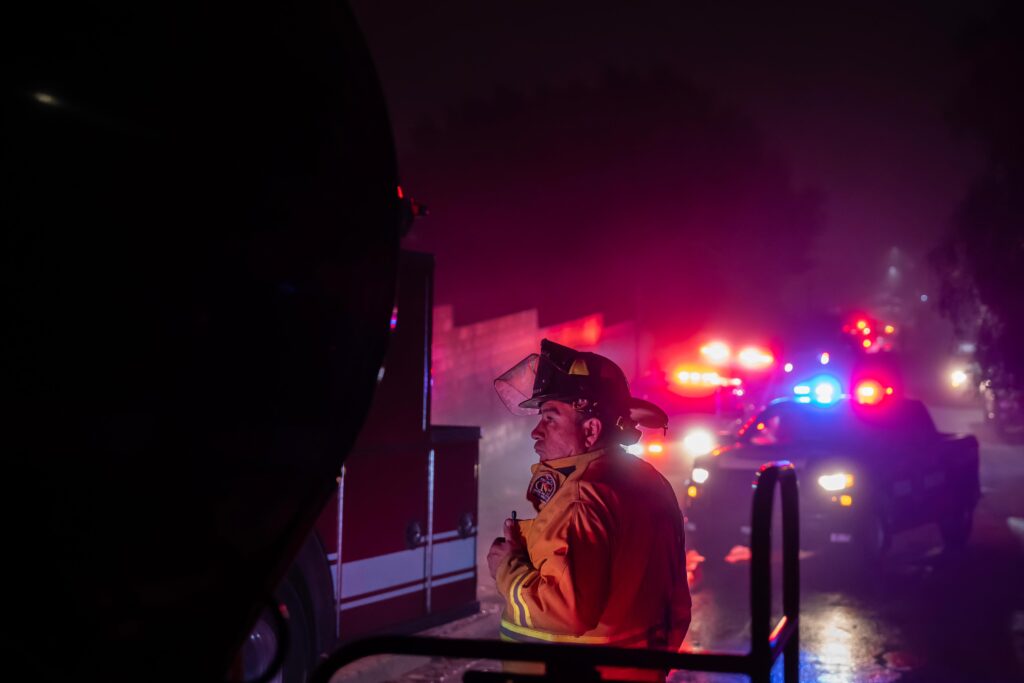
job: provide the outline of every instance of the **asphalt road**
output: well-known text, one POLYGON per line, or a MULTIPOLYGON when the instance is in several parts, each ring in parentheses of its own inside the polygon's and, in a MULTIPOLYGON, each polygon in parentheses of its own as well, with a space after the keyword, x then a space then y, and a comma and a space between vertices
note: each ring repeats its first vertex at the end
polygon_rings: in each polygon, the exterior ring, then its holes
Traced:
MULTIPOLYGON (((834 683, 870 682, 941 683, 1024 682, 1024 446, 1002 444, 977 424, 980 412, 977 408, 932 406, 932 412, 941 431, 974 432, 981 441, 981 477, 983 492, 966 552, 953 558, 943 555, 937 530, 926 528, 896 537, 887 558, 866 575, 853 574, 844 567, 833 566, 825 556, 807 555, 802 559, 801 680, 834 683)), ((749 563, 743 560, 716 569, 700 567, 694 590, 693 622, 684 646, 694 651, 745 651, 749 646, 749 563)), ((408 681, 458 681, 467 666, 495 670, 495 662, 434 662, 399 677, 408 681)), ((495 623, 476 632, 474 637, 495 637, 500 600, 481 566, 480 598, 495 623)), ((742 676, 674 672, 669 681, 749 681, 742 676)), ((510 501, 481 495, 481 517, 503 518, 510 501)), ((782 681, 781 661, 772 680, 782 681)))

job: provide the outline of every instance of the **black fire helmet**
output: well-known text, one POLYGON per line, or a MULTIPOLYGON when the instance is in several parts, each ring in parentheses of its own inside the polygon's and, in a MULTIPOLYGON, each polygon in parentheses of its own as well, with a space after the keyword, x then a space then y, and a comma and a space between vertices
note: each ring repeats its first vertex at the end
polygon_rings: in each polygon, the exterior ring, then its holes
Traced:
POLYGON ((623 445, 635 444, 642 435, 636 426, 666 430, 668 421, 666 413, 654 404, 631 396, 625 374, 615 363, 603 356, 590 352, 581 352, 545 339, 541 343, 541 353, 529 355, 494 381, 495 388, 502 401, 514 415, 536 415, 544 401, 557 400, 572 404, 579 410, 598 417, 617 430, 615 441, 623 445))

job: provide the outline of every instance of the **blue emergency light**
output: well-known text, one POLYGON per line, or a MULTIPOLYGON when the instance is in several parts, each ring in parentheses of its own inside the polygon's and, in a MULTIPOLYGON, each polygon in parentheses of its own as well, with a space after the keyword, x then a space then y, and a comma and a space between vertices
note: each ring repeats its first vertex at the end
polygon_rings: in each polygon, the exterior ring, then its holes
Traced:
POLYGON ((797 403, 815 403, 821 405, 829 405, 837 401, 842 395, 842 387, 836 378, 830 375, 819 375, 809 381, 796 385, 793 390, 797 403))

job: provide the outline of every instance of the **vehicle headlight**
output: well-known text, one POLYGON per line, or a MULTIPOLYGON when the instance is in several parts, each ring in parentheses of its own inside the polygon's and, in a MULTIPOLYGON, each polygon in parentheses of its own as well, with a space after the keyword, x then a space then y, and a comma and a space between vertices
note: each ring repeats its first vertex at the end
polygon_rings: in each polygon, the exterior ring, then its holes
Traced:
POLYGON ((689 455, 695 457, 708 454, 716 447, 716 441, 714 435, 710 432, 704 429, 693 429, 687 433, 683 440, 683 449, 689 455))
POLYGON ((693 469, 691 475, 691 479, 694 483, 698 484, 702 484, 707 481, 709 475, 709 471, 703 468, 698 467, 693 469))
POLYGON ((823 475, 818 478, 818 484, 825 490, 831 492, 841 491, 847 489, 852 488, 854 484, 854 475, 849 473, 842 472, 838 472, 833 474, 823 475))

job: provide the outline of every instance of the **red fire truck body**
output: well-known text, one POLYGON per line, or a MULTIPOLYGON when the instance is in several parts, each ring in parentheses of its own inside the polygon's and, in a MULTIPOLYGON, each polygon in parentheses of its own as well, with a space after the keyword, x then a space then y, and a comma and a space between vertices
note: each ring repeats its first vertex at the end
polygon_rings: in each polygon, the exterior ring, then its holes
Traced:
POLYGON ((474 428, 433 426, 429 441, 397 447, 352 451, 339 479, 339 498, 326 509, 315 526, 331 571, 332 586, 337 606, 337 634, 342 641, 375 632, 412 630, 476 611, 476 471, 479 431, 474 428))
MULTIPOLYGON (((403 251, 389 346, 369 415, 338 476, 338 496, 324 510, 277 594, 288 613, 292 645, 279 681, 303 680, 322 655, 345 641, 374 633, 415 631, 477 611, 476 582, 478 427, 433 426, 430 422, 430 386, 433 258, 429 255, 403 251)), ((259 672, 272 654, 276 639, 264 620, 250 635, 244 669, 259 672)))

